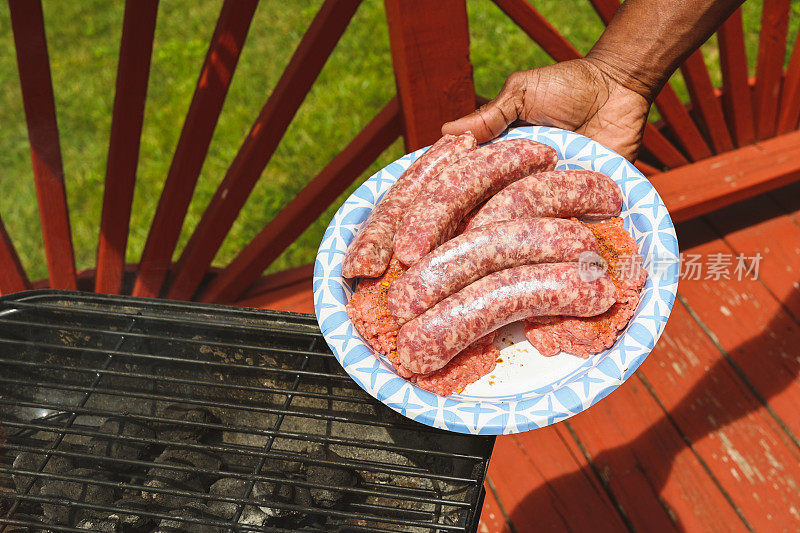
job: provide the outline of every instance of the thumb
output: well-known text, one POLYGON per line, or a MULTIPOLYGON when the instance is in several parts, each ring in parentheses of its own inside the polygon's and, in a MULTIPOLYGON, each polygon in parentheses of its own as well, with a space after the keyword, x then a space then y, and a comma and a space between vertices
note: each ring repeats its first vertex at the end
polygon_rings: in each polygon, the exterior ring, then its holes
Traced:
POLYGON ((508 125, 519 117, 519 109, 522 109, 522 97, 524 93, 525 76, 520 73, 514 73, 508 78, 499 94, 492 100, 470 114, 453 121, 445 123, 442 127, 442 133, 455 135, 471 131, 480 144, 496 137, 505 130, 508 125))

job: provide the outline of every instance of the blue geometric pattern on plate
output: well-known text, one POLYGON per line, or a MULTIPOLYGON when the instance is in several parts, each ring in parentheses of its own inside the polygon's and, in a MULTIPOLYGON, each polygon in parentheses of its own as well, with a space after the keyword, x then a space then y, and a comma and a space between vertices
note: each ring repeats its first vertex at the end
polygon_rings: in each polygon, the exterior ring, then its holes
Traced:
POLYGON ((386 358, 375 352, 358 334, 344 309, 353 291, 351 283, 341 277, 341 264, 348 245, 377 202, 408 166, 427 149, 422 149, 406 155, 379 171, 358 188, 336 213, 323 237, 315 263, 313 284, 316 315, 323 335, 339 362, 354 381, 372 396, 406 417, 437 428, 470 434, 510 434, 543 427, 570 417, 590 407, 613 391, 635 372, 653 348, 663 331, 675 300, 678 282, 678 243, 670 216, 662 200, 650 183, 631 163, 605 147, 579 134, 549 127, 529 126, 511 129, 494 141, 525 137, 551 146, 560 154, 557 169, 588 169, 606 173, 621 187, 624 197, 622 216, 626 227, 635 239, 645 260, 648 280, 633 318, 612 348, 588 359, 576 369, 552 383, 522 393, 475 396, 459 393, 444 398, 420 389, 396 374, 386 358))

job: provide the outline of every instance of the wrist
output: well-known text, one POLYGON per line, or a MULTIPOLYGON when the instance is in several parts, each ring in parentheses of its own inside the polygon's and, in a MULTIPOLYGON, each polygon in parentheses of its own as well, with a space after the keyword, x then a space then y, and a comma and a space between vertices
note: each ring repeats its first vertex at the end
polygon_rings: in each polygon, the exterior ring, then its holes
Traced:
POLYGON ((638 95, 651 103, 660 91, 666 81, 661 75, 651 72, 634 60, 596 46, 584 57, 586 61, 599 70, 602 75, 624 89, 638 95))

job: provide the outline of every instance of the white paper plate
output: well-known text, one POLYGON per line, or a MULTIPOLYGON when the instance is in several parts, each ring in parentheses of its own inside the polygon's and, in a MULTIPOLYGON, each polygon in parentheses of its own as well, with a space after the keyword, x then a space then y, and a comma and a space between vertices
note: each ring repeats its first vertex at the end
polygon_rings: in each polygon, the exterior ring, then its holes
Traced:
POLYGON ((577 414, 606 396, 632 375, 652 349, 664 329, 676 295, 679 272, 677 239, 668 211, 650 182, 628 161, 605 147, 579 134, 549 127, 529 126, 511 129, 494 141, 517 138, 527 138, 552 146, 559 154, 558 169, 585 169, 599 171, 611 177, 623 189, 624 201, 621 217, 638 244, 648 275, 635 315, 612 348, 586 360, 563 353, 554 357, 542 357, 525 339, 521 324, 512 324, 501 330, 494 343, 501 349, 502 362, 488 375, 466 387, 462 393, 441 397, 420 389, 396 374, 387 359, 373 350, 359 335, 346 313, 345 306, 353 291, 353 283, 341 277, 341 266, 347 247, 362 224, 381 197, 410 164, 427 149, 422 149, 398 159, 375 174, 353 193, 337 212, 324 235, 316 259, 313 284, 316 315, 324 337, 347 373, 368 393, 404 416, 428 425, 457 432, 479 434, 503 434, 520 432, 545 426, 577 414))

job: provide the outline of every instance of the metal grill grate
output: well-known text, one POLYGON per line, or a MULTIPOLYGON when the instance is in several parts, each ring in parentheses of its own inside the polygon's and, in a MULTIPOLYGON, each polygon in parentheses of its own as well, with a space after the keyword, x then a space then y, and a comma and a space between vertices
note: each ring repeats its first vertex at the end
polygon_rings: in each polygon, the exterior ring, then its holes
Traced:
POLYGON ((6 441, 0 452, 0 530, 103 531, 475 531, 483 495, 483 482, 493 442, 492 437, 472 437, 435 430, 403 418, 369 397, 348 378, 328 349, 313 316, 163 301, 37 290, 0 299, 0 438, 6 441))

